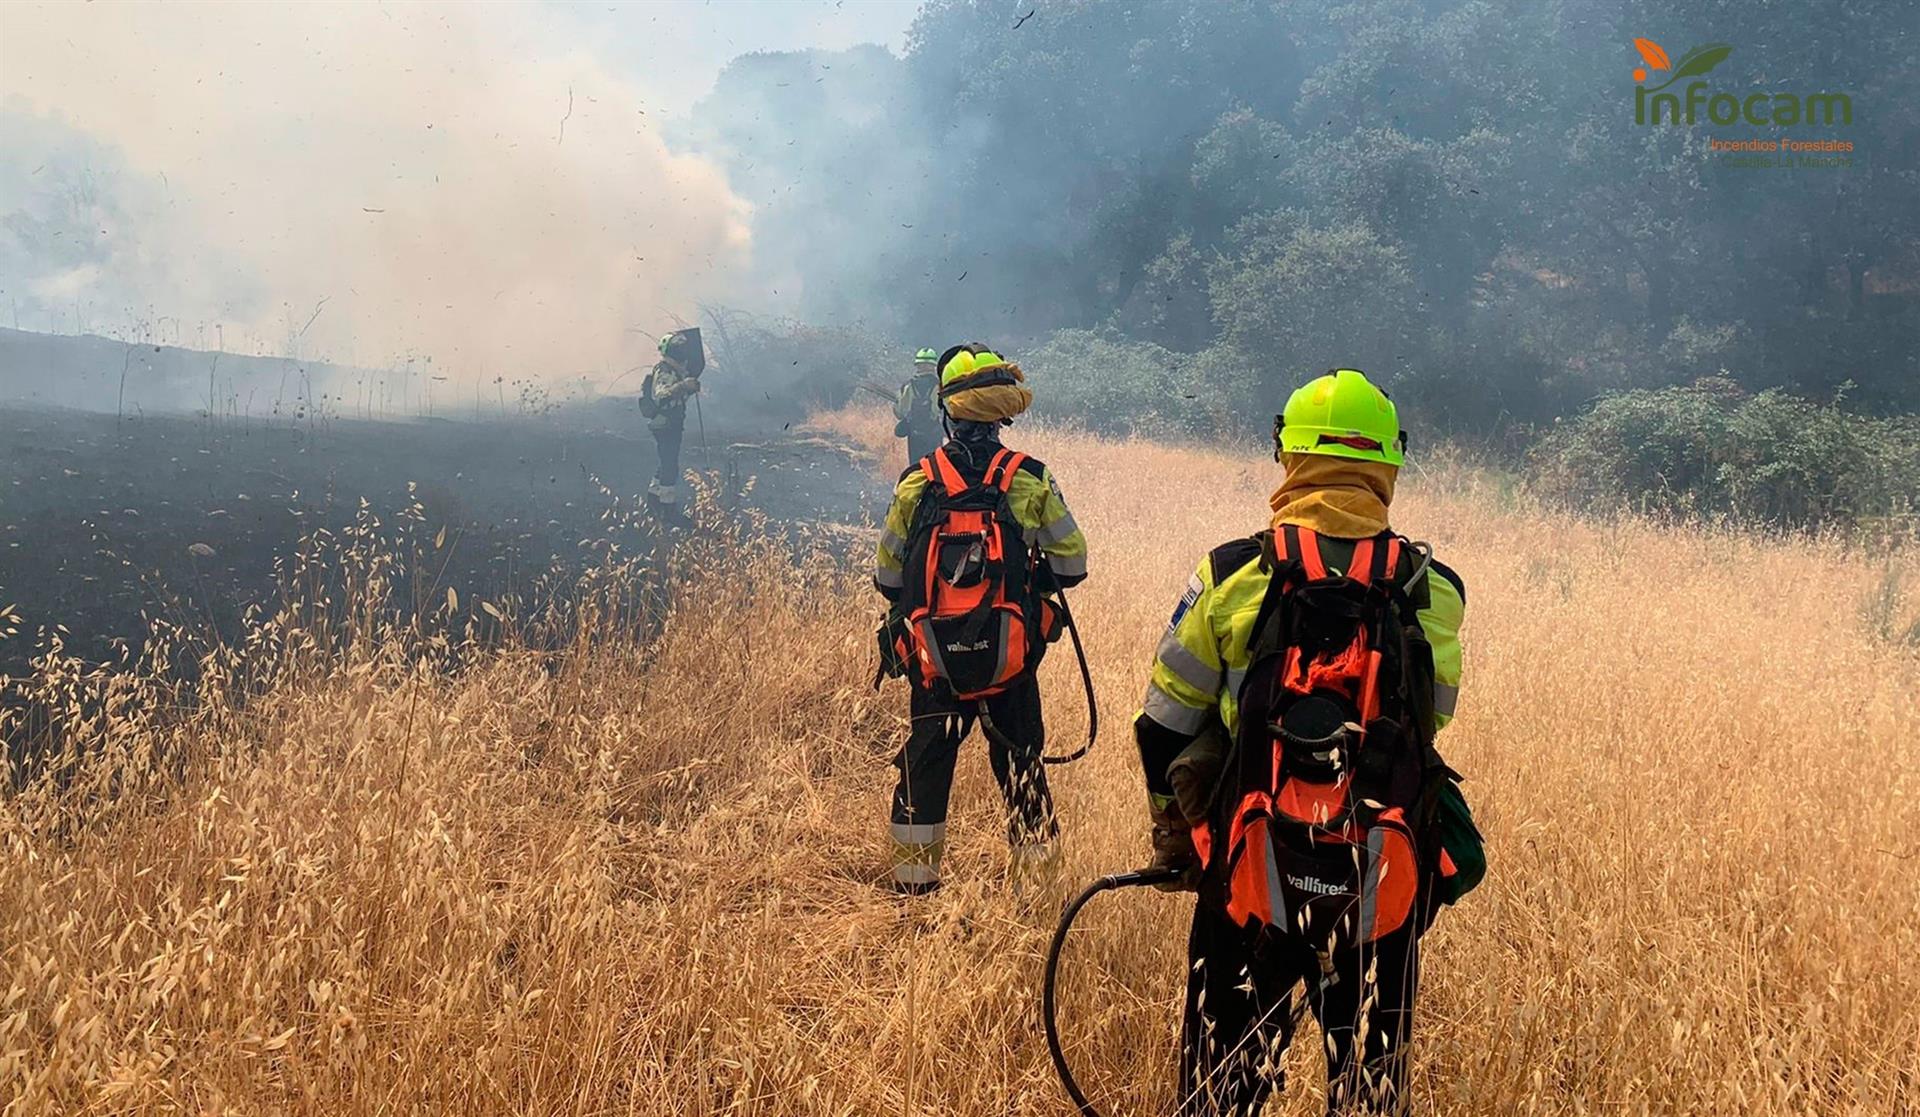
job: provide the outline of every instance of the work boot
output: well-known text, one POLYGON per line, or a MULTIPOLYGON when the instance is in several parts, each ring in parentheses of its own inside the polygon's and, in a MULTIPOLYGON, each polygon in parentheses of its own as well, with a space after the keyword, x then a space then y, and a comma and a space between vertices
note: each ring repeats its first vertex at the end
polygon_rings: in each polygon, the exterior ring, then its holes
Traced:
POLYGON ((913 896, 927 895, 940 887, 940 862, 943 857, 945 822, 920 825, 896 822, 890 824, 891 864, 892 886, 898 894, 913 896))

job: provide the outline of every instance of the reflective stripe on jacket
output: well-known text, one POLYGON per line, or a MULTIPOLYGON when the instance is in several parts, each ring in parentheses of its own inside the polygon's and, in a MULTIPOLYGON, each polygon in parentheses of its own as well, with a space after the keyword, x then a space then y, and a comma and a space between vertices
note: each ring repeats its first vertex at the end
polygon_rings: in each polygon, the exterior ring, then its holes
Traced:
MULTIPOLYGON (((1253 625, 1270 583, 1270 575, 1260 568, 1258 542, 1250 538, 1228 543, 1210 553, 1194 574, 1157 649, 1141 715, 1182 737, 1194 737, 1216 717, 1230 734, 1238 734, 1238 695, 1249 664, 1253 625)), ((1465 585, 1454 571, 1435 560, 1420 584, 1406 587, 1418 608, 1418 619, 1434 651, 1436 729, 1449 723, 1455 709, 1463 669, 1459 633, 1465 610, 1465 585)), ((1323 553, 1330 569, 1342 569, 1355 541, 1322 537, 1323 553)))
MULTIPOLYGON (((1009 503, 1027 544, 1038 547, 1060 586, 1072 586, 1085 578, 1087 571, 1087 542, 1067 506, 1057 484, 1045 465, 1029 456, 1015 474, 1009 494, 1009 503)), ((904 473, 895 488, 876 551, 874 582, 881 592, 892 597, 903 588, 907 540, 917 508, 928 483, 925 475, 917 464, 904 473)), ((970 456, 949 450, 957 466, 969 482, 977 482, 991 453, 976 452, 972 455, 982 459, 978 467, 970 467, 970 456)))

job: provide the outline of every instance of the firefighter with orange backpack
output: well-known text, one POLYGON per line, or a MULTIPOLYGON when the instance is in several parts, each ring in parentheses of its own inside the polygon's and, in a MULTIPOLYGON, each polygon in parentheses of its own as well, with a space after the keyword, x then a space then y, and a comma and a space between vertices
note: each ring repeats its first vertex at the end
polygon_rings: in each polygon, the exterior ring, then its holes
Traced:
POLYGON ((1403 1112, 1408 1105, 1407 1052, 1419 966, 1419 939, 1440 906, 1457 900, 1485 874, 1484 854, 1454 774, 1434 750, 1434 736, 1452 717, 1460 681, 1464 583, 1450 568, 1388 526, 1388 509, 1406 445, 1394 403, 1360 371, 1341 368, 1295 391, 1275 426, 1275 455, 1287 472, 1272 500, 1271 529, 1218 546, 1198 566, 1157 650, 1135 733, 1149 794, 1156 868, 1186 870, 1170 887, 1196 889, 1181 1056, 1180 1114, 1256 1113, 1280 1083, 1281 1055, 1292 1036, 1296 982, 1325 1034, 1329 1113, 1403 1112))
POLYGON ((923 894, 939 887, 950 788, 960 745, 977 721, 987 739, 990 763, 1007 805, 1009 842, 1017 875, 1052 861, 1057 824, 1042 761, 1045 730, 1035 669, 1047 645, 1061 633, 1064 606, 1048 595, 1085 579, 1088 547, 1047 467, 1037 459, 1003 446, 1000 431, 1032 403, 1020 366, 978 343, 951 347, 938 358, 939 401, 948 435, 945 443, 908 469, 897 483, 877 550, 874 582, 891 606, 879 633, 882 675, 906 676, 912 685, 910 737, 895 760, 899 775, 891 807, 892 883, 902 893, 923 894))

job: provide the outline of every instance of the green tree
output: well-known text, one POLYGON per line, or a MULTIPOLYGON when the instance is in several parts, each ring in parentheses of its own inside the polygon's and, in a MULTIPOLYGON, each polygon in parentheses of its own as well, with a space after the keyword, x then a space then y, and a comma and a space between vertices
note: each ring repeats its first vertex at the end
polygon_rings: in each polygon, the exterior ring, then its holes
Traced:
POLYGON ((1236 238, 1245 247, 1235 255, 1221 257, 1210 270, 1210 298, 1222 346, 1254 358, 1271 373, 1275 387, 1296 381, 1303 371, 1345 366, 1379 370, 1396 369, 1405 353, 1414 300, 1413 280, 1403 250, 1360 221, 1318 227, 1297 214, 1279 214, 1243 222, 1236 238))

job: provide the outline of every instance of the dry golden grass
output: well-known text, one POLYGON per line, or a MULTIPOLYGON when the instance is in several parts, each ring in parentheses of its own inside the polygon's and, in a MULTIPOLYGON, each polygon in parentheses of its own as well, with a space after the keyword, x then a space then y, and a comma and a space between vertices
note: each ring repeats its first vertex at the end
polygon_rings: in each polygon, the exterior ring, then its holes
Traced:
MULTIPOLYGON (((1059 897, 1006 886, 998 802, 977 742, 962 756, 946 892, 908 903, 880 891, 889 754, 905 733, 901 685, 870 691, 872 602, 861 573, 763 548, 694 543, 683 558, 714 575, 684 592, 655 646, 584 638, 567 658, 506 651, 452 669, 404 632, 347 646, 329 666, 272 674, 246 705, 178 727, 129 703, 112 726, 78 727, 98 753, 66 787, 13 795, 0 818, 0 1094, 8 1113, 1064 1114, 1036 1020, 1038 967, 1059 897)), ((1913 556, 1730 532, 1584 523, 1540 510, 1469 469, 1407 477, 1395 522, 1435 546, 1469 581, 1468 676, 1460 718, 1443 737, 1491 842, 1492 876, 1435 928, 1418 1032, 1419 1110, 1438 1113, 1904 1113, 1920 1108, 1920 663, 1862 620, 1894 569, 1913 581, 1913 556)), ((1068 841, 1062 887, 1145 859, 1142 796, 1127 727, 1156 637, 1192 566, 1212 544, 1259 526, 1275 467, 1259 459, 1019 428, 1018 440, 1053 464, 1092 542, 1094 576, 1073 599, 1093 657, 1105 733, 1090 759, 1053 773, 1068 841)), ((1163 1113, 1171 1093, 1176 988, 1184 969, 1184 899, 1133 890, 1091 908, 1064 967, 1063 1009, 1081 1076, 1113 1113, 1163 1113)), ((1059 741, 1083 726, 1068 656, 1044 670, 1059 741)), ((1316 1044, 1305 1036, 1279 1114, 1318 1112, 1316 1044)), ((823 419, 838 435, 896 456, 877 412, 823 419)), ((866 545, 829 533, 848 558, 863 566, 866 545)))

